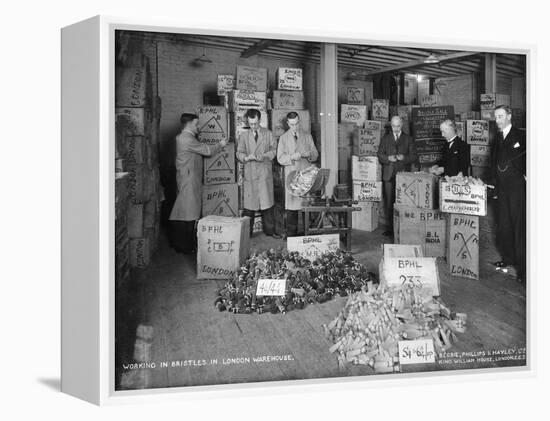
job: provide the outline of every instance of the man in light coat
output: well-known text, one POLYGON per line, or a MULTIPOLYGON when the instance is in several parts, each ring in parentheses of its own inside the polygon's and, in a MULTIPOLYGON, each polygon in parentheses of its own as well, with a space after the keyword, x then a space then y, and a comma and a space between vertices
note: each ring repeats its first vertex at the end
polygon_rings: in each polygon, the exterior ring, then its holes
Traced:
POLYGON ((176 251, 186 254, 190 254, 196 252, 196 242, 195 223, 201 217, 202 199, 203 156, 210 156, 220 151, 227 144, 223 139, 218 145, 208 145, 200 143, 196 137, 198 133, 198 116, 195 114, 183 113, 180 119, 183 128, 181 132, 176 138, 176 162, 178 195, 170 215, 171 227, 171 244, 176 251))
POLYGON ((263 231, 266 235, 276 238, 282 238, 279 234, 275 232, 274 219, 274 198, 273 185, 272 162, 276 155, 277 145, 270 130, 260 127, 261 111, 254 109, 248 109, 246 115, 250 129, 239 136, 236 155, 237 159, 244 164, 244 177, 243 184, 244 194, 243 215, 250 217, 250 236, 252 234, 256 210, 261 212, 263 231))
MULTIPOLYGON (((299 115, 295 112, 289 112, 286 118, 289 129, 280 137, 277 152, 277 157, 278 161, 284 168, 284 175, 285 185, 288 176, 292 171, 305 169, 318 159, 318 152, 316 148, 312 137, 310 133, 303 130, 300 126, 300 120, 299 115)), ((298 235, 298 213, 304 206, 303 199, 292 195, 285 189, 285 199, 286 221, 287 236, 294 236, 298 235)))

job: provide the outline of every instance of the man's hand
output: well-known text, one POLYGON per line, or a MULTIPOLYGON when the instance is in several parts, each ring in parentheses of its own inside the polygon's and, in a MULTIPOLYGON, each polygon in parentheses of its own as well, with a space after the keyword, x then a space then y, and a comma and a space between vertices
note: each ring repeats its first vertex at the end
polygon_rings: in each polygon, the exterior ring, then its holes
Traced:
POLYGON ((404 155, 402 154, 398 154, 397 156, 396 154, 396 158, 399 162, 400 161, 404 160, 404 155))
POLYGON ((302 158, 306 158, 306 159, 310 157, 310 152, 303 152, 301 155, 302 158))
POLYGON ((295 152, 295 153, 291 155, 291 159, 295 161, 301 159, 301 154, 299 152, 295 152))
POLYGON ((397 159, 395 155, 389 155, 388 158, 389 161, 392 162, 397 162, 397 159))
POLYGON ((255 155, 251 154, 245 157, 245 161, 253 161, 257 160, 255 155))
POLYGON ((227 145, 227 141, 225 140, 221 140, 219 144, 223 147, 225 147, 227 145))

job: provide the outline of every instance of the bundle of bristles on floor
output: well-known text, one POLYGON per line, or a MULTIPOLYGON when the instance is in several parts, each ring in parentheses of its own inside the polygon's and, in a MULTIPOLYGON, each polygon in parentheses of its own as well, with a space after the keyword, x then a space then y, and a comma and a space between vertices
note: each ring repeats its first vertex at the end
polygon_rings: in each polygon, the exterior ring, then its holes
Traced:
POLYGON ((221 311, 249 314, 255 312, 260 313, 283 313, 295 309, 302 309, 308 304, 326 302, 336 296, 347 296, 352 293, 359 291, 370 281, 376 280, 374 274, 368 271, 366 267, 354 260, 350 254, 339 250, 325 253, 312 261, 302 257, 298 252, 289 252, 284 249, 272 250, 267 251, 254 252, 237 272, 233 279, 227 282, 219 292, 214 305, 221 311), (258 279, 286 279, 286 285, 285 296, 256 296, 258 279))
POLYGON ((331 353, 338 352, 338 360, 340 368, 345 369, 347 363, 369 365, 378 373, 400 371, 398 351, 398 341, 403 340, 417 340, 424 339, 433 340, 435 350, 438 354, 449 349, 453 342, 457 340, 455 333, 465 331, 466 314, 460 313, 452 313, 440 300, 433 297, 429 292, 407 286, 399 288, 387 288, 370 283, 360 291, 350 295, 345 306, 337 317, 330 324, 324 326, 326 336, 334 344, 330 349, 331 353))

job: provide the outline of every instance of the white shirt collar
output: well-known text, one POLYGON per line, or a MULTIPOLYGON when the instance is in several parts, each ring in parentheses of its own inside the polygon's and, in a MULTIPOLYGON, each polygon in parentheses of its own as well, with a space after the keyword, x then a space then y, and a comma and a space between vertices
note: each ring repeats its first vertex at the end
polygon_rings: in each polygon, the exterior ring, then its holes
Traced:
POLYGON ((393 139, 398 138, 401 136, 401 132, 400 132, 397 134, 393 133, 394 137, 395 138, 393 139))
POLYGON ((452 139, 447 142, 450 144, 451 144, 456 140, 457 136, 456 134, 452 139))
POLYGON ((511 124, 509 125, 502 130, 503 135, 503 139, 506 138, 511 129, 512 125, 511 124))

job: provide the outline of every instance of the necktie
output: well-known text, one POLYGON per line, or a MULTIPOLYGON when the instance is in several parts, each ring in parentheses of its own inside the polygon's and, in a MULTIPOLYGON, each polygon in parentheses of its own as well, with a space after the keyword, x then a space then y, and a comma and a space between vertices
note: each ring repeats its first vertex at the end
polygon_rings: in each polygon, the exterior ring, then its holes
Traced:
POLYGON ((257 141, 258 139, 258 132, 256 131, 254 131, 254 140, 257 141))
POLYGON ((396 134, 394 134, 395 142, 399 141, 398 140, 398 135, 396 134))
POLYGON ((297 141, 298 138, 297 133, 293 133, 295 134, 292 136, 294 136, 294 140, 297 141))

